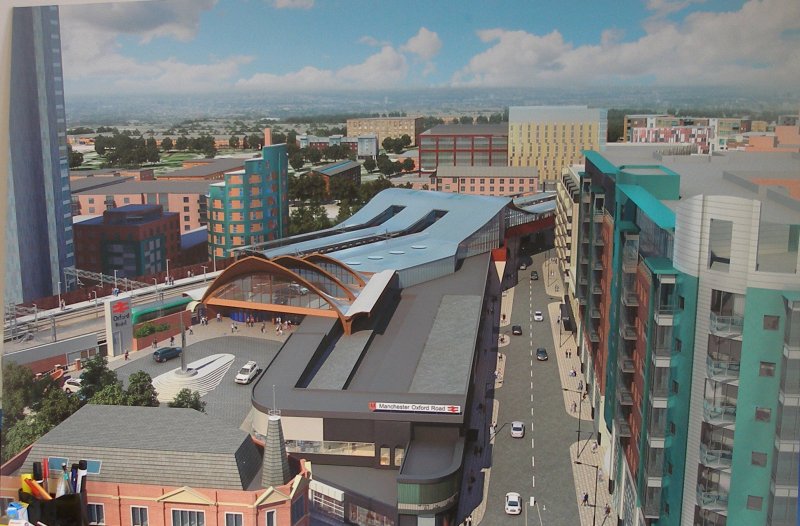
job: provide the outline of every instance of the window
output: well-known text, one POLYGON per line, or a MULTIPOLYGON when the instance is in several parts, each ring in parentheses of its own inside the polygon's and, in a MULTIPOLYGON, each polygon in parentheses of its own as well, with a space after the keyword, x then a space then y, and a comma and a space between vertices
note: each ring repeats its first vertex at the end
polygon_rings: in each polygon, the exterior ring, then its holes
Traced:
POLYGON ((184 212, 188 212, 190 211, 190 207, 188 206, 184 206, 183 209, 184 212))
POLYGON ((780 320, 779 316, 765 315, 763 319, 763 330, 778 330, 779 326, 779 322, 780 320))
POLYGON ((274 510, 268 510, 265 515, 265 526, 276 526, 276 511, 274 510))
POLYGON ((380 466, 390 466, 390 447, 381 446, 380 451, 380 466))
POLYGON ((755 451, 751 453, 751 461, 752 465, 759 466, 766 466, 767 458, 767 454, 762 452, 755 452, 755 451))
POLYGON ((762 508, 762 501, 763 501, 762 497, 756 496, 748 495, 747 502, 747 509, 752 510, 760 511, 762 508))
POLYGON ((88 198, 88 203, 90 204, 94 204, 94 198, 88 198))
POLYGON ((682 342, 680 339, 676 338, 675 341, 675 352, 680 353, 682 349, 682 342))
POLYGON ((131 526, 148 526, 148 507, 141 507, 131 506, 131 526))
POLYGON ((678 308, 682 310, 684 309, 685 302, 685 298, 681 295, 679 295, 678 298, 678 308))
POLYGON ((172 526, 205 526, 205 517, 203 511, 185 510, 172 509, 172 526))
POLYGON ((243 522, 243 515, 240 513, 235 513, 225 512, 225 526, 242 526, 243 522))
POLYGON ((130 198, 126 197, 122 199, 124 204, 129 204, 130 202, 130 198))
POLYGON ((104 516, 104 508, 103 504, 95 504, 89 503, 87 506, 88 517, 90 525, 105 525, 104 516))
POLYGON ((672 387, 672 393, 677 394, 678 394, 679 390, 679 386, 678 382, 673 380, 671 383, 672 387))
POLYGON ((776 364, 769 362, 765 362, 761 361, 760 364, 760 368, 759 375, 766 377, 773 377, 775 374, 775 368, 776 364))
POLYGON ((183 197, 183 201, 184 203, 188 203, 189 201, 189 197, 183 197))
POLYGON ((402 464, 404 457, 404 448, 400 446, 396 446, 398 447, 395 447, 394 466, 398 467, 402 466, 402 464))
POLYGON ((770 422, 771 418, 771 408, 756 407, 755 413, 755 417, 756 421, 766 422, 770 422))

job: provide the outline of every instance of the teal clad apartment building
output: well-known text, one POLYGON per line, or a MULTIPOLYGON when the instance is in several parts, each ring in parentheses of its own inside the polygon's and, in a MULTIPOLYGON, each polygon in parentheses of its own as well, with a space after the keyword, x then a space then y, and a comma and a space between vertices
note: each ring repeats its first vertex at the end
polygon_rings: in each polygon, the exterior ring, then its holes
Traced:
POLYGON ((709 155, 683 155, 684 149, 654 145, 610 145, 603 153, 588 151, 577 194, 577 244, 560 263, 570 278, 578 310, 578 342, 594 423, 594 438, 607 445, 603 464, 616 515, 623 525, 784 526, 797 524, 798 475, 800 444, 800 281, 798 259, 800 236, 800 159, 796 154, 758 154, 739 152, 709 155))
POLYGON ((284 237, 288 234, 289 209, 288 200, 288 157, 286 144, 265 145, 262 150, 262 158, 245 160, 244 169, 225 173, 223 182, 210 184, 208 202, 209 254, 211 258, 226 258, 232 255, 232 249, 270 241, 284 237))

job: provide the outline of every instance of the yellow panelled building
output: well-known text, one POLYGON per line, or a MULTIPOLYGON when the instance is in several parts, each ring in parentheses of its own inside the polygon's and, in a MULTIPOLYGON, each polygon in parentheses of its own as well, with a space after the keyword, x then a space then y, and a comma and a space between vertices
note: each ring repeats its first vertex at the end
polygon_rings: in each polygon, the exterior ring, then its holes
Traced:
POLYGON ((541 181, 557 181, 560 177, 563 168, 583 161, 582 150, 605 150, 607 127, 607 110, 580 106, 525 106, 509 108, 509 124, 508 151, 509 167, 536 167, 541 181))

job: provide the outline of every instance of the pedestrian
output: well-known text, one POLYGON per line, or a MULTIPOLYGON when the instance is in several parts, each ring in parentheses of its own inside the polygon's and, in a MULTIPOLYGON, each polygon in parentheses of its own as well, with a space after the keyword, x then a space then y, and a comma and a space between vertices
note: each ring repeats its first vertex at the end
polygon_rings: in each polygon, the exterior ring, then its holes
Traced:
POLYGON ((220 322, 221 322, 221 314, 219 313, 217 313, 216 316, 217 321, 220 322))
POLYGON ((129 360, 129 352, 126 348, 124 354, 124 360, 127 361, 129 360))
POLYGON ((157 340, 154 338, 152 342, 152 348, 155 349, 156 349, 157 345, 157 340))
POLYGON ((565 358, 567 358, 568 360, 569 356, 569 350, 567 350, 569 349, 565 350, 565 358))
POLYGON ((578 382, 577 390, 582 392, 583 390, 583 382, 584 381, 580 380, 578 382))
POLYGON ((582 400, 586 400, 588 396, 588 392, 584 391, 583 395, 582 396, 582 400))
POLYGON ((235 330, 235 324, 233 323, 231 323, 231 334, 233 334, 235 330))
POLYGON ((191 327, 189 327, 189 334, 192 335, 193 335, 193 328, 191 327))
POLYGON ((174 346, 175 340, 175 339, 174 335, 170 337, 170 346, 174 346))
POLYGON ((582 497, 582 505, 584 506, 588 506, 589 497, 588 493, 584 491, 582 497))
POLYGON ((604 474, 602 468, 598 468, 597 475, 598 473, 598 478, 600 482, 604 482, 604 474))
POLYGON ((577 411, 577 403, 574 401, 572 401, 571 406, 571 412, 574 413, 577 411))
POLYGON ((609 504, 606 504, 604 510, 605 517, 609 517, 611 513, 611 508, 609 504))
POLYGON ((594 442, 591 449, 592 453, 596 453, 599 446, 598 442, 596 441, 594 441, 594 442))
POLYGON ((571 368, 569 372, 569 376, 572 377, 576 377, 577 375, 576 370, 573 368, 571 368))
POLYGON ((261 331, 262 334, 264 334, 265 330, 265 324, 266 326, 265 322, 262 322, 261 331))

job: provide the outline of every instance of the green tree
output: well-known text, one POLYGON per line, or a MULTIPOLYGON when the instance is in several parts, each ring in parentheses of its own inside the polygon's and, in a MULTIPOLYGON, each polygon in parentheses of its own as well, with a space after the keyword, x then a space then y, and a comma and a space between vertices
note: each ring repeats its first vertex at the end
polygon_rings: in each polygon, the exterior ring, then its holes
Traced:
POLYGON ((88 403, 99 405, 128 405, 125 391, 124 391, 120 382, 117 381, 113 383, 106 385, 101 389, 95 393, 92 397, 88 399, 88 403))
POLYGON ((2 435, 2 463, 6 461, 43 436, 54 427, 48 422, 37 417, 37 415, 29 415, 12 426, 8 429, 4 428, 2 435))
POLYGON ((494 113, 490 115, 489 119, 489 123, 499 123, 503 122, 503 115, 500 113, 494 113))
POLYGON ((102 157, 105 153, 108 137, 103 135, 99 135, 95 137, 95 152, 102 157))
POLYGON ((84 157, 82 153, 74 151, 70 145, 68 145, 68 162, 70 168, 77 168, 83 163, 84 157))
POLYGON ((264 143, 264 139, 263 135, 257 134, 251 134, 248 141, 251 149, 259 150, 263 147, 264 143))
POLYGON ((402 148, 407 148, 412 144, 412 140, 410 136, 407 134, 403 134, 399 140, 402 145, 402 148))
POLYGON ((184 151, 188 149, 190 144, 188 138, 184 135, 180 135, 176 140, 174 146, 176 150, 184 151))
POLYGON ((154 163, 158 162, 160 160, 160 156, 157 142, 152 136, 145 141, 145 151, 147 162, 154 163))
POLYGON ((249 140, 247 135, 244 135, 242 139, 242 149, 250 149, 250 145, 249 140))
POLYGON ((293 210, 290 216, 289 231, 290 235, 294 235, 309 232, 330 228, 332 224, 326 213, 324 208, 318 204, 312 204, 306 205, 304 204, 293 210))
POLYGON ((7 429, 15 423, 23 418, 25 408, 31 406, 33 399, 35 382, 33 372, 28 368, 15 363, 6 361, 3 365, 3 429, 7 429))
POLYGON ((159 406, 158 395, 152 384, 152 379, 150 375, 143 371, 138 371, 130 375, 128 382, 128 387, 125 394, 126 396, 125 404, 133 406, 144 406, 155 407, 159 406))
POLYGON ((459 120, 460 124, 473 124, 473 117, 469 116, 461 116, 459 120))
POLYGON ((36 406, 36 414, 38 418, 54 427, 62 422, 80 408, 80 402, 78 397, 67 394, 53 382, 47 389, 42 399, 36 406))
POLYGON ((200 395, 198 391, 193 391, 187 388, 182 388, 176 395, 172 402, 168 402, 168 407, 179 408, 187 408, 194 409, 201 412, 205 412, 206 403, 200 399, 200 395))
POLYGON ((480 115, 476 118, 475 122, 478 124, 486 124, 489 122, 488 118, 482 115, 480 115))
POLYGON ((164 137, 161 142, 161 147, 164 152, 168 151, 172 149, 174 145, 172 139, 169 137, 164 137))
POLYGON ((229 139, 228 143, 230 147, 234 149, 238 149, 240 144, 240 140, 238 136, 234 135, 232 135, 229 139))
POLYGON ((402 162, 402 167, 404 171, 411 171, 415 169, 415 164, 413 159, 406 157, 402 162))
POLYGON ((305 162, 303 155, 298 152, 289 157, 289 163, 292 168, 296 171, 300 170, 304 166, 305 162))
POLYGON ((348 201, 344 200, 340 202, 338 213, 336 219, 336 223, 340 223, 346 220, 353 215, 352 204, 348 201))
POLYGON ((330 196, 332 199, 349 202, 358 198, 358 186, 352 179, 346 178, 335 177, 331 179, 330 186, 330 196))
POLYGON ((322 153, 318 149, 314 148, 305 149, 304 155, 306 159, 313 164, 319 163, 322 158, 322 153))
POLYGON ((86 400, 90 399, 99 391, 107 386, 118 382, 117 376, 115 372, 108 369, 107 360, 104 356, 96 355, 96 356, 84 362, 81 377, 81 394, 86 400))
POLYGON ((365 160, 363 165, 365 169, 368 172, 372 172, 376 167, 376 163, 374 159, 370 157, 365 160))

